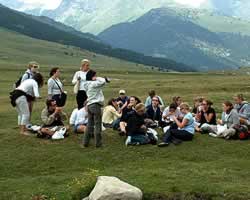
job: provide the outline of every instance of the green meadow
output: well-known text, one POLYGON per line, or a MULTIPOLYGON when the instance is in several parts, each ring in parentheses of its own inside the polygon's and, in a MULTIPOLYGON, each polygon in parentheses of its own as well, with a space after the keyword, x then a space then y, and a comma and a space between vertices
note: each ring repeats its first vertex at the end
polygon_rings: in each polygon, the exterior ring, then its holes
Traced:
MULTIPOLYGON (((145 199, 155 199, 159 200, 172 199, 195 199, 199 200, 222 199, 250 199, 250 141, 243 141, 225 140, 212 138, 206 135, 197 134, 192 142, 187 142, 177 146, 171 145, 165 149, 150 145, 135 147, 125 147, 124 142, 125 138, 121 137, 114 130, 106 130, 103 134, 104 148, 96 149, 93 144, 87 149, 79 148, 83 136, 72 134, 64 140, 60 141, 42 140, 34 136, 26 137, 19 134, 17 123, 17 114, 14 108, 10 105, 8 96, 13 84, 25 69, 25 65, 31 60, 35 60, 41 64, 41 70, 47 81, 49 69, 53 66, 60 66, 63 72, 62 76, 68 95, 68 100, 65 110, 69 116, 75 106, 75 97, 71 83, 72 76, 80 67, 80 60, 86 57, 92 60, 92 67, 101 76, 107 76, 113 79, 110 84, 105 85, 104 92, 106 101, 112 97, 116 97, 120 89, 125 89, 128 95, 136 95, 144 101, 147 96, 148 90, 155 89, 164 100, 166 105, 170 103, 172 97, 178 95, 191 105, 195 96, 204 96, 213 101, 217 112, 220 118, 222 104, 223 100, 232 100, 232 96, 237 93, 242 93, 250 100, 249 85, 250 76, 246 73, 238 74, 230 73, 226 74, 206 73, 163 73, 152 71, 150 67, 146 67, 103 56, 80 50, 75 48, 33 39, 0 29, 1 44, 0 53, 0 78, 1 82, 0 93, 0 199, 7 200, 49 199, 56 200, 83 199, 92 189, 96 180, 96 176, 102 175, 115 176, 142 189, 145 199)), ((42 98, 35 102, 32 118, 33 124, 40 124, 40 113, 45 105, 47 84, 41 90, 42 98)), ((159 131, 160 137, 163 132, 159 131)))

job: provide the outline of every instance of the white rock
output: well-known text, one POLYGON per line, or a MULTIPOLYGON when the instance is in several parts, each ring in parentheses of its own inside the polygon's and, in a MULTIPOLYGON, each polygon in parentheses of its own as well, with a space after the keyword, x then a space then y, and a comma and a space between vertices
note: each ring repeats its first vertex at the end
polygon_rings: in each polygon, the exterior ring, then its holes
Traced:
POLYGON ((89 200, 142 200, 142 195, 143 197, 142 191, 138 188, 128 184, 115 177, 99 176, 96 184, 94 188, 89 196, 89 200))

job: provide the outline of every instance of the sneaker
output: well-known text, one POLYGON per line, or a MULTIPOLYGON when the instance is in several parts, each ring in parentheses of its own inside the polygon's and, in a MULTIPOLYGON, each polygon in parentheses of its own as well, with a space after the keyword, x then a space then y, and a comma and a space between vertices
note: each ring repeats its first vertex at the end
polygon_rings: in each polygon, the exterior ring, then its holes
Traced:
POLYGON ((27 124, 26 127, 27 130, 32 131, 32 127, 31 129, 32 125, 33 124, 27 124))
POLYGON ((58 126, 56 126, 50 129, 53 133, 54 132, 58 129, 58 126))
POLYGON ((57 131, 53 134, 52 138, 53 140, 57 140, 64 139, 64 137, 61 132, 60 130, 58 131, 57 131))
POLYGON ((163 142, 162 142, 158 144, 158 147, 165 147, 169 145, 169 143, 163 142))
POLYGON ((209 136, 216 137, 218 137, 218 135, 214 133, 209 133, 209 136))
POLYGON ((61 135, 63 135, 64 136, 67 130, 64 126, 63 128, 62 128, 59 130, 61 135))
POLYGON ((31 125, 31 130, 34 132, 38 132, 41 128, 41 126, 33 125, 32 127, 31 125))

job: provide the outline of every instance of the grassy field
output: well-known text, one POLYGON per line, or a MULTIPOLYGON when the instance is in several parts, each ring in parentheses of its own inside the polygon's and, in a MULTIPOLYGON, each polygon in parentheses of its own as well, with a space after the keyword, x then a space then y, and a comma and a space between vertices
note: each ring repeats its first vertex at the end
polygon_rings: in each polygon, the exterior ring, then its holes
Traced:
MULTIPOLYGON (((35 137, 25 137, 19 135, 17 127, 17 114, 14 108, 9 104, 8 93, 12 90, 12 85, 24 69, 24 64, 31 60, 36 60, 41 63, 41 72, 47 77, 50 66, 58 65, 62 66, 66 89, 69 94, 68 102, 65 110, 69 115, 75 106, 75 97, 73 93, 73 88, 70 84, 71 78, 79 66, 79 62, 82 57, 91 57, 93 68, 97 70, 99 75, 112 77, 112 82, 105 87, 104 92, 106 101, 111 97, 117 96, 119 89, 126 89, 129 95, 136 95, 145 100, 148 90, 155 89, 164 100, 166 104, 170 103, 172 96, 179 95, 186 101, 192 104, 192 99, 196 96, 204 96, 214 101, 217 113, 221 113, 221 103, 225 100, 231 100, 233 95, 240 92, 250 99, 248 75, 220 74, 190 74, 176 73, 168 74, 153 72, 132 63, 128 63, 99 55, 95 57, 89 52, 82 52, 72 49, 74 56, 65 55, 65 48, 69 51, 67 47, 41 41, 33 40, 27 37, 16 37, 15 33, 4 34, 4 30, 0 30, 0 35, 3 40, 0 51, 0 78, 1 82, 0 95, 0 200, 10 200, 45 199, 44 194, 48 199, 55 200, 81 199, 90 192, 95 182, 95 176, 104 175, 116 176, 142 189, 146 199, 217 199, 250 199, 250 190, 249 186, 250 178, 250 141, 228 141, 211 138, 206 135, 196 135, 194 141, 185 143, 179 146, 170 146, 166 148, 160 149, 155 146, 125 147, 124 142, 125 138, 121 138, 116 132, 110 130, 104 131, 104 149, 95 149, 92 144, 89 149, 81 149, 79 145, 83 137, 72 134, 69 138, 62 141, 41 140, 35 137)), ((40 113, 44 106, 47 85, 41 91, 43 98, 35 103, 32 118, 34 124, 40 124, 40 113)))

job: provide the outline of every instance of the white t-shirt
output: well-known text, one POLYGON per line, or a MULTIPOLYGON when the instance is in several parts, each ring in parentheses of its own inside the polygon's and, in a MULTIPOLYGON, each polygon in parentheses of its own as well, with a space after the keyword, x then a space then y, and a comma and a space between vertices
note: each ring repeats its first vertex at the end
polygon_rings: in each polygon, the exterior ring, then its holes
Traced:
POLYGON ((88 122, 88 114, 85 107, 81 108, 79 111, 77 108, 73 110, 73 111, 70 118, 70 124, 73 125, 77 125, 82 124, 80 125, 87 124, 88 122))
POLYGON ((33 79, 28 79, 26 80, 19 85, 21 86, 19 86, 15 89, 21 90, 27 94, 37 98, 40 97, 38 86, 37 82, 33 79))
POLYGON ((58 79, 56 79, 50 78, 48 81, 48 95, 54 95, 61 94, 61 90, 62 90, 63 92, 63 86, 62 82, 58 79), (59 88, 58 85, 61 87, 59 88), (61 88, 61 89, 60 91, 60 89, 61 88))
POLYGON ((79 90, 83 90, 86 91, 85 85, 86 83, 86 76, 87 72, 79 71, 77 72, 76 72, 73 78, 72 83, 75 85, 76 84, 79 77, 81 78, 79 88, 79 90))
POLYGON ((168 115, 169 113, 169 105, 168 107, 164 109, 162 116, 162 118, 163 116, 162 121, 170 122, 168 121, 174 121, 173 117, 175 116, 176 118, 183 117, 183 114, 181 112, 179 107, 178 106, 174 114, 168 116, 169 118, 169 120, 164 120, 164 117, 168 115))

